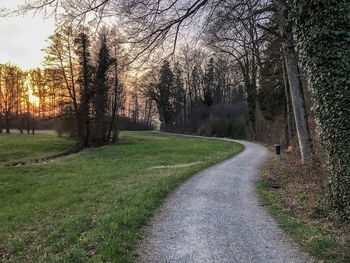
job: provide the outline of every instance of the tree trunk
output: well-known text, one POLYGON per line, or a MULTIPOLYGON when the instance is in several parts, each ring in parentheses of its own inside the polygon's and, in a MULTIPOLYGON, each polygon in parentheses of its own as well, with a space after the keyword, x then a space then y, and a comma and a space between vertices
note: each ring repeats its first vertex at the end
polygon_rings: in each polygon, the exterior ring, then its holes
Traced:
POLYGON ((286 116, 287 120, 286 131, 286 139, 288 146, 291 139, 294 135, 293 130, 293 117, 291 104, 290 99, 290 95, 288 83, 288 79, 285 66, 285 60, 283 55, 282 57, 282 70, 284 86, 285 91, 286 103, 286 116))
POLYGON ((283 37, 282 46, 283 54, 285 58, 286 69, 288 77, 289 85, 295 120, 299 144, 300 149, 301 153, 301 161, 303 165, 309 163, 312 156, 312 151, 311 140, 309 132, 303 96, 298 75, 298 70, 297 57, 293 43, 293 36, 292 31, 285 26, 287 13, 286 2, 283 0, 274 0, 277 10, 277 14, 278 22, 280 33, 283 37))
POLYGON ((34 104, 33 102, 32 111, 33 109, 32 122, 32 135, 36 134, 35 133, 35 111, 34 104))
POLYGON ((27 133, 29 136, 30 132, 30 112, 29 114, 30 110, 30 107, 29 102, 26 102, 27 106, 26 104, 27 109, 26 116, 26 127, 27 133))
POLYGON ((183 98, 183 131, 185 131, 187 127, 187 105, 186 94, 186 90, 183 98))
POLYGON ((152 111, 152 102, 150 99, 149 104, 149 106, 147 119, 147 123, 148 127, 150 127, 151 129, 152 123, 151 117, 152 111))
POLYGON ((31 134, 30 133, 30 118, 29 114, 27 114, 26 119, 26 125, 27 135, 31 134))
POLYGON ((6 130, 6 134, 9 134, 10 132, 10 127, 9 123, 10 121, 8 117, 6 115, 5 118, 5 122, 6 128, 5 126, 6 130))
POLYGON ((76 112, 75 114, 76 116, 76 124, 77 132, 77 136, 79 140, 79 150, 85 148, 85 142, 83 132, 83 124, 84 124, 82 116, 80 116, 80 114, 76 112))
POLYGON ((110 123, 107 138, 107 143, 109 143, 111 139, 111 135, 114 125, 114 124, 116 117, 117 105, 118 87, 118 80, 116 80, 114 95, 113 105, 112 106, 112 114, 110 123))

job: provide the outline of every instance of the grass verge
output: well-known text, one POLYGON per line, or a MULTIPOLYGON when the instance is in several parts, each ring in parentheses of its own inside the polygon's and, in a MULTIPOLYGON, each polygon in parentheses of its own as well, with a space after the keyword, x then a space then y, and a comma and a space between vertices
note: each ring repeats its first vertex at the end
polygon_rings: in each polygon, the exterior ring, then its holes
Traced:
POLYGON ((0 166, 7 165, 19 162, 24 162, 41 158, 45 159, 54 156, 71 152, 73 148, 74 142, 72 139, 65 137, 60 137, 49 135, 43 135, 43 134, 32 136, 33 135, 17 134, 0 134, 0 166))
POLYGON ((320 167, 315 166, 307 167, 299 165, 294 156, 285 156, 281 161, 279 158, 273 158, 266 163, 261 173, 262 181, 257 186, 258 195, 263 205, 266 206, 269 212, 276 220, 280 227, 298 242, 303 249, 311 254, 314 258, 320 262, 324 262, 341 263, 350 262, 350 229, 348 224, 343 223, 333 214, 328 212, 325 207, 324 200, 326 189, 327 173, 320 167))
POLYGON ((243 146, 232 142, 155 134, 151 132, 123 132, 118 145, 85 150, 79 153, 64 157, 40 164, 17 167, 0 167, 0 262, 133 262, 136 258, 136 244, 141 236, 143 227, 171 190, 195 173, 205 168, 230 157, 243 150, 243 146))

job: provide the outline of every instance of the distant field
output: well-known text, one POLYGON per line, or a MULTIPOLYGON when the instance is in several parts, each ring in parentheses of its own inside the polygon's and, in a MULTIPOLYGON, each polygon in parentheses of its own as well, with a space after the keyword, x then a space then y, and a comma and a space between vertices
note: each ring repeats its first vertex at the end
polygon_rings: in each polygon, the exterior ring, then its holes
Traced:
MULTIPOLYGON (((56 131, 54 130, 35 130, 35 135, 39 134, 42 135, 51 135, 56 136, 58 135, 56 131)), ((20 131, 17 129, 12 129, 10 130, 11 134, 20 134, 20 131)), ((26 135, 26 130, 24 132, 26 135)), ((31 135, 31 130, 30 133, 31 135)))
MULTIPOLYGON (((133 262, 135 258, 135 249, 138 241, 142 234, 142 229, 170 191, 191 175, 211 165, 224 160, 243 150, 243 146, 236 143, 214 140, 163 135, 150 132, 122 132, 119 145, 91 149, 44 163, 17 167, 0 167, 0 262, 133 262)), ((37 141, 38 146, 44 143, 37 141)))
POLYGON ((64 137, 60 137, 48 135, 38 134, 34 136, 33 135, 19 134, 0 134, 0 166, 3 165, 14 163, 22 161, 24 162, 29 160, 33 160, 39 158, 45 158, 69 152, 71 151, 73 147, 74 141, 68 138, 64 137))

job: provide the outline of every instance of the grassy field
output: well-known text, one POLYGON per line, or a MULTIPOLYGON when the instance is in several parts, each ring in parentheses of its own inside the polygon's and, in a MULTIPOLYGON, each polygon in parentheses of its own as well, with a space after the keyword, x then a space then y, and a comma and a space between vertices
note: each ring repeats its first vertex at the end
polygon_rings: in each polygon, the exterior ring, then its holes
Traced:
POLYGON ((142 234, 142 230, 169 192, 191 175, 213 164, 221 161, 243 150, 243 146, 230 142, 155 134, 151 132, 126 132, 121 134, 119 145, 85 150, 79 153, 49 161, 45 163, 16 167, 0 167, 0 261, 7 262, 133 262, 136 257, 135 247, 142 234))
POLYGON ((60 154, 68 153, 72 150, 74 142, 70 139, 66 137, 58 137, 50 135, 43 135, 43 134, 32 136, 33 135, 17 134, 0 134, 0 166, 6 165, 22 161, 23 162, 30 160, 34 160, 40 158, 46 158, 60 154))
POLYGON ((281 160, 275 157, 265 164, 261 175, 263 180, 258 186, 258 194, 263 205, 266 206, 270 213, 276 220, 281 228, 300 244, 302 248, 316 258, 319 262, 340 263, 346 263, 350 262, 350 226, 344 222, 341 222, 334 213, 328 211, 324 203, 326 194, 327 174, 324 170, 319 167, 309 166, 303 166, 299 164, 299 157, 286 156, 281 160))

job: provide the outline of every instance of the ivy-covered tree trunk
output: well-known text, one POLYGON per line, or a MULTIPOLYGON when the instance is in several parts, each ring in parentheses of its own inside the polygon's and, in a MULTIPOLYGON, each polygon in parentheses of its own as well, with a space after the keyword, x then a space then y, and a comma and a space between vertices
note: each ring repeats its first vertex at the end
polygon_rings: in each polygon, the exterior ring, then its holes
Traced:
POLYGON ((304 102, 302 90, 298 74, 298 62, 297 57, 293 43, 293 36, 292 32, 289 27, 286 26, 287 12, 287 5, 285 0, 276 0, 274 1, 277 13, 278 24, 280 33, 283 38, 282 45, 282 49, 285 61, 289 84, 291 98, 299 144, 300 149, 301 153, 301 161, 304 165, 310 162, 312 155, 312 149, 311 138, 309 132, 306 112, 304 102))
POLYGON ((296 32, 298 36, 299 45, 307 70, 314 106, 314 112, 319 124, 321 134, 325 143, 328 155, 331 175, 330 186, 330 196, 333 204, 340 212, 344 219, 350 220, 350 83, 349 79, 350 75, 350 5, 349 0, 295 0, 293 16, 296 27, 296 32))

